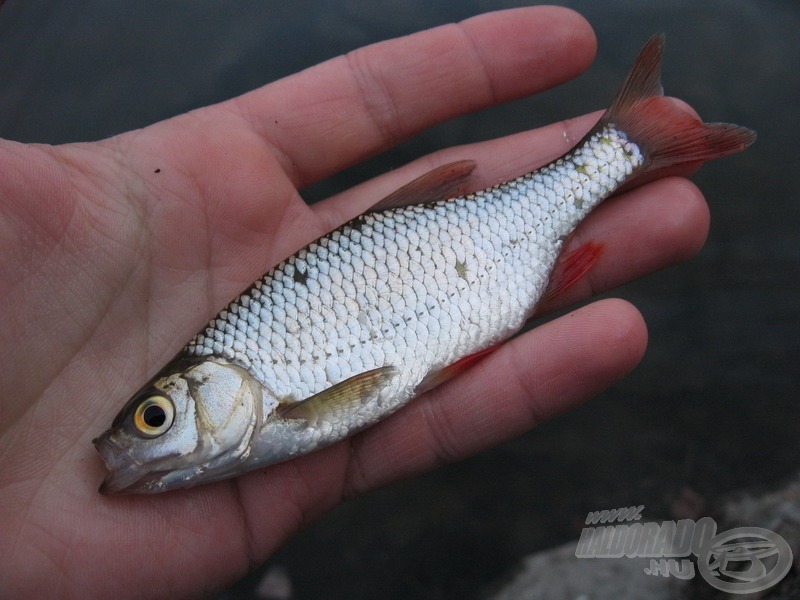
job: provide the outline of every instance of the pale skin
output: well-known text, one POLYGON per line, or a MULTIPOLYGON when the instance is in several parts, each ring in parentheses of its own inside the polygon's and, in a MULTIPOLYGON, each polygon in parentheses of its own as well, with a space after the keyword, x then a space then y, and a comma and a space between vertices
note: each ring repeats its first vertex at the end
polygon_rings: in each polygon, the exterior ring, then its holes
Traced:
MULTIPOLYGON (((0 329, 2 386, 0 409, 0 597, 177 597, 210 594, 230 584, 267 558, 304 525, 350 497, 470 455, 515 436, 599 393, 634 368, 644 352, 647 330, 637 309, 619 299, 593 303, 514 339, 461 375, 369 430, 322 451, 223 482, 155 496, 103 497, 96 491, 105 471, 90 440, 106 429, 125 401, 226 303, 272 265, 418 175, 442 163, 465 158, 476 159, 475 188, 522 173, 563 153, 595 123, 596 113, 499 140, 443 150, 309 208, 297 191, 447 118, 551 87, 579 74, 591 65, 596 38, 583 18, 562 8, 529 8, 491 14, 358 50, 240 97, 100 142, 51 147, 0 141, 0 329)), ((605 245, 601 259, 588 276, 542 311, 564 306, 690 257, 701 247, 708 229, 708 211, 701 193, 686 179, 674 176, 641 186, 602 205, 579 229, 570 246, 593 240, 605 245)), ((609 82, 608 99, 620 82, 609 82)))

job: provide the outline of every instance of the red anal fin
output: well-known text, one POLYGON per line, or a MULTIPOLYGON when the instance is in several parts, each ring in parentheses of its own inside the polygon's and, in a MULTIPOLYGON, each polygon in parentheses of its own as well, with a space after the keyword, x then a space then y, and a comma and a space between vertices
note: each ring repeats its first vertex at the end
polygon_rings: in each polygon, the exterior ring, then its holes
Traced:
POLYGON ((450 198, 466 192, 472 173, 476 166, 475 160, 460 160, 443 165, 413 180, 387 196, 370 208, 367 212, 375 212, 417 204, 427 203, 450 198))
POLYGON ((437 371, 430 372, 420 383, 415 390, 415 395, 422 394, 435 388, 456 376, 496 350, 498 346, 492 346, 465 357, 437 371))
POLYGON ((597 262, 603 250, 603 245, 597 242, 589 241, 572 251, 559 257, 555 267, 548 287, 540 302, 549 302, 571 287, 586 275, 597 262))

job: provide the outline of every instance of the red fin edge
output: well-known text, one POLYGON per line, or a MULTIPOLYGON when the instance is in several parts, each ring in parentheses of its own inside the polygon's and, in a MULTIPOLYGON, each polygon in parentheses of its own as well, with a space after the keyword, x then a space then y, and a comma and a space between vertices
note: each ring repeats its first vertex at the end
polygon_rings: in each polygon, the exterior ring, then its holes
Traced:
POLYGON ((498 346, 492 346, 467 356, 437 371, 430 372, 426 376, 415 389, 415 395, 422 394, 435 388, 454 377, 496 350, 498 346))
POLYGON ((561 256, 558 260, 548 287, 540 302, 549 302, 571 287, 586 275, 597 262, 603 250, 603 245, 597 242, 589 241, 567 254, 561 256))
POLYGON ((664 35, 658 35, 651 38, 642 49, 615 100, 598 124, 597 129, 610 125, 623 132, 644 151, 646 162, 640 173, 647 173, 689 163, 698 163, 732 154, 743 150, 755 141, 756 133, 748 128, 726 123, 705 123, 662 95, 663 91, 660 80, 660 70, 664 45, 664 35))

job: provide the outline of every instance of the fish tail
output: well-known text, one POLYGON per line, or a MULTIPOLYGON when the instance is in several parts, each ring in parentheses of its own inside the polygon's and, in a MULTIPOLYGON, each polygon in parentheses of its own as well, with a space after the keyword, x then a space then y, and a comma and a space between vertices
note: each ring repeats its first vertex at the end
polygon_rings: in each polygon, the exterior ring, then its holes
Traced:
POLYGON ((611 106, 603 116, 594 131, 609 125, 625 133, 629 140, 638 145, 646 159, 637 174, 637 184, 642 183, 641 178, 652 179, 655 172, 678 166, 697 166, 705 161, 718 158, 744 150, 756 139, 756 133, 748 128, 726 123, 705 123, 668 98, 664 97, 660 77, 661 64, 664 46, 664 34, 653 36, 642 49, 611 106))

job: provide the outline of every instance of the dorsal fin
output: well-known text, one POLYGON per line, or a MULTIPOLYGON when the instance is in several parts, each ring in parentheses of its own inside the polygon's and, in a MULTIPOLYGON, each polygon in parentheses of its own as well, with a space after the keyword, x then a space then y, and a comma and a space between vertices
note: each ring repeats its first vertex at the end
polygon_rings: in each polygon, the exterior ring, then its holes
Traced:
POLYGON ((375 212, 417 204, 427 203, 454 197, 465 192, 472 173, 476 166, 475 160, 460 160, 443 165, 432 170, 411 181, 382 199, 365 212, 375 212))

